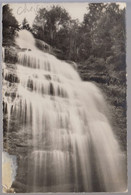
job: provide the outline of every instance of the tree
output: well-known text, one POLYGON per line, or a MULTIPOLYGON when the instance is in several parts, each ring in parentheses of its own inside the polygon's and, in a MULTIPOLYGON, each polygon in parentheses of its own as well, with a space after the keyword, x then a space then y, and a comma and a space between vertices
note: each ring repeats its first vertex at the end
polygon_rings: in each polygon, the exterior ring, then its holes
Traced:
POLYGON ((35 19, 33 26, 33 31, 37 38, 39 38, 45 41, 53 46, 56 44, 55 37, 56 39, 56 35, 60 30, 60 29, 64 28, 70 23, 68 23, 70 18, 69 14, 66 11, 66 10, 58 6, 53 6, 49 11, 44 8, 39 10, 38 14, 35 19))
POLYGON ((8 4, 7 4, 3 6, 3 16, 2 20, 3 26, 3 44, 8 44, 9 41, 11 42, 9 44, 13 44, 14 38, 16 34, 16 31, 19 30, 19 26, 17 21, 15 17, 12 15, 12 11, 9 6, 8 4))
POLYGON ((25 29, 29 31, 31 31, 31 28, 26 18, 24 18, 22 22, 22 24, 21 29, 25 29))
POLYGON ((124 49, 125 39, 126 38, 123 39, 123 36, 125 36, 125 25, 124 23, 125 19, 124 17, 125 13, 120 9, 118 4, 114 3, 110 3, 112 4, 89 4, 88 12, 84 17, 84 21, 83 23, 85 27, 85 29, 90 29, 90 33, 91 43, 92 44, 91 49, 92 50, 91 53, 99 57, 104 57, 105 59, 111 55, 112 55, 113 49, 113 48, 116 49, 116 45, 119 45, 117 48, 117 49, 121 47, 121 46, 117 43, 120 43, 120 39, 123 43, 123 46, 122 46, 124 49), (115 38, 118 37, 119 35, 119 38, 115 38))

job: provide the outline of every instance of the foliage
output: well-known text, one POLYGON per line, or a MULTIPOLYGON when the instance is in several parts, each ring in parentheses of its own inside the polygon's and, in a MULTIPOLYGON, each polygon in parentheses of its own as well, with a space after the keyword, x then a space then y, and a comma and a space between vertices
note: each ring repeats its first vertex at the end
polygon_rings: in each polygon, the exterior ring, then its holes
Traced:
POLYGON ((58 6, 54 6, 51 8, 52 9, 48 11, 44 8, 40 9, 37 16, 36 17, 33 26, 33 31, 37 38, 38 38, 45 41, 53 46, 58 42, 55 41, 56 35, 60 30, 61 29, 66 29, 69 19, 70 18, 68 14, 65 9, 62 8, 58 6))
POLYGON ((22 24, 21 29, 25 29, 31 32, 32 31, 30 26, 26 18, 24 18, 22 22, 22 24))
POLYGON ((16 18, 12 15, 12 11, 9 6, 8 4, 7 4, 3 6, 3 16, 2 20, 3 26, 3 45, 8 45, 8 44, 10 45, 14 43, 14 38, 16 34, 16 32, 19 28, 18 22, 17 22, 16 18))

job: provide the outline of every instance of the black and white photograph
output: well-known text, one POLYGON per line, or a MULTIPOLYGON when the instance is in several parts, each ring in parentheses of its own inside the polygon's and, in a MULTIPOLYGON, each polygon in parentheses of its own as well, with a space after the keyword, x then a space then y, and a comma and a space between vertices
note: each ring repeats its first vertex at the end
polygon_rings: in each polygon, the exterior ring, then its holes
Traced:
POLYGON ((127 104, 126 100, 127 92, 126 49, 126 3, 92 3, 84 2, 38 3, 34 3, 3 3, 2 8, 2 76, 3 132, 2 173, 2 187, 3 193, 61 193, 66 192, 70 193, 95 192, 128 192, 127 182, 127 104))

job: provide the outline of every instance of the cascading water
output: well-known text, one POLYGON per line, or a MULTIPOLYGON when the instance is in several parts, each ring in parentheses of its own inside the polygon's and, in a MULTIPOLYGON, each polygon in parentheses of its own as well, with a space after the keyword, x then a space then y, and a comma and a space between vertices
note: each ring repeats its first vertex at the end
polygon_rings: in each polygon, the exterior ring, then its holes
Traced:
POLYGON ((26 140, 27 154, 26 158, 17 166, 21 166, 21 172, 27 172, 24 182, 26 188, 25 192, 78 192, 113 191, 126 191, 126 184, 124 176, 124 164, 121 150, 120 149, 106 116, 106 104, 100 91, 95 85, 89 82, 82 82, 78 74, 71 65, 37 49, 34 44, 34 39, 30 33, 23 29, 20 33, 16 41, 19 46, 28 50, 18 52, 17 74, 19 81, 17 93, 17 97, 13 104, 12 108, 11 115, 17 119, 20 127, 19 132, 19 136, 23 137, 26 140))

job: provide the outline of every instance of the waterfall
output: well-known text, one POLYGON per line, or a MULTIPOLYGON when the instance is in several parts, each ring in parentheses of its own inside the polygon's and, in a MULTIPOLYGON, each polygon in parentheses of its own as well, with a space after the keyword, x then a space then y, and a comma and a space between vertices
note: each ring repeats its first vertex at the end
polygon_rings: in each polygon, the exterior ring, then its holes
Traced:
POLYGON ((35 47, 35 42, 33 36, 25 30, 20 32, 20 34, 16 41, 20 48, 27 48, 26 52, 21 50, 18 54, 17 73, 19 80, 16 99, 12 104, 12 109, 11 114, 17 121, 19 125, 18 134, 25 141, 27 149, 27 156, 20 163, 22 173, 26 171, 26 178, 23 180, 26 187, 26 192, 79 192, 112 191, 117 192, 126 190, 126 186, 124 176, 124 164, 123 155, 121 151, 117 140, 107 118, 107 105, 100 90, 91 82, 83 82, 75 69, 69 64, 64 61, 59 60, 52 55, 42 52, 35 47))

